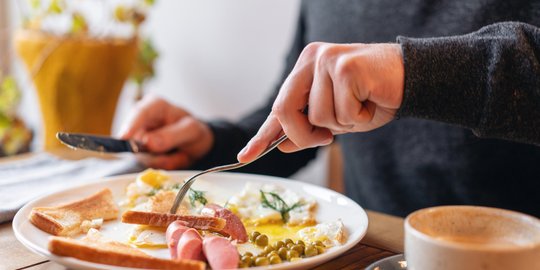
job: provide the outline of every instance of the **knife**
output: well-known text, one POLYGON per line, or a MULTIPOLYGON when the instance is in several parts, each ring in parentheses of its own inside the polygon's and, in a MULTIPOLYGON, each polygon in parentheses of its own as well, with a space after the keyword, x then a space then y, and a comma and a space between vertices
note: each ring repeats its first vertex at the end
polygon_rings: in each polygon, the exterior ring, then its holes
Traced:
POLYGON ((123 140, 105 136, 100 136, 85 134, 81 134, 61 132, 57 132, 56 137, 64 144, 69 147, 73 149, 82 149, 91 151, 116 153, 125 152, 139 153, 148 152, 147 148, 140 142, 133 140, 123 140))

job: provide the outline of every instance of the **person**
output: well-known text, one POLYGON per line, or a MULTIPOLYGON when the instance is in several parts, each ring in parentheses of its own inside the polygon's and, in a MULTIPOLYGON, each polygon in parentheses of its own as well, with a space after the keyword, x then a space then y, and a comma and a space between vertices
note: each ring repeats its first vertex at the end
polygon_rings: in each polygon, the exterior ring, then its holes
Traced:
POLYGON ((205 122, 160 98, 149 96, 136 106, 121 136, 141 140, 156 154, 140 157, 146 165, 165 169, 182 168, 202 169, 233 162, 251 160, 274 139, 284 133, 290 138, 279 147, 284 152, 274 151, 243 169, 249 172, 282 176, 289 176, 315 157, 317 147, 337 140, 343 148, 345 193, 365 208, 403 216, 417 209, 444 204, 466 204, 499 207, 540 216, 540 165, 540 103, 540 30, 534 25, 540 25, 540 1, 486 1, 444 0, 439 1, 341 0, 311 0, 302 2, 296 36, 288 56, 282 82, 266 104, 236 123, 218 120, 205 122), (174 154, 161 154, 175 148, 174 154))

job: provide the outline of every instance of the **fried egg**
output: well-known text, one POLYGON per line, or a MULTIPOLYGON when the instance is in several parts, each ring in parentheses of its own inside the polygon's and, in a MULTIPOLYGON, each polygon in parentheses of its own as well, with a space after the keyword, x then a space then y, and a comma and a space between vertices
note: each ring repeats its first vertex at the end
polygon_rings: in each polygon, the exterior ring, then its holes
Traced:
POLYGON ((320 223, 314 226, 307 227, 302 229, 297 232, 297 237, 307 243, 311 243, 317 241, 321 241, 326 247, 330 247, 343 244, 346 239, 346 235, 344 226, 340 219, 336 221, 320 223))
POLYGON ((170 185, 169 177, 161 171, 152 169, 147 169, 137 175, 136 180, 128 185, 126 189, 126 194, 127 200, 121 203, 121 205, 129 207, 133 207, 140 204, 145 202, 150 197, 156 193, 156 191, 165 186, 170 185))
POLYGON ((143 225, 134 226, 129 236, 129 244, 133 245, 140 248, 168 248, 165 236, 165 232, 164 228, 155 227, 143 225))
POLYGON ((264 204, 261 191, 267 194, 274 193, 289 207, 297 204, 298 206, 287 212, 288 217, 286 224, 290 226, 301 225, 301 226, 315 224, 315 214, 316 202, 312 199, 307 199, 300 196, 296 193, 290 190, 274 184, 260 184, 248 182, 240 193, 230 198, 226 206, 241 218, 245 225, 279 224, 284 222, 281 212, 264 204))

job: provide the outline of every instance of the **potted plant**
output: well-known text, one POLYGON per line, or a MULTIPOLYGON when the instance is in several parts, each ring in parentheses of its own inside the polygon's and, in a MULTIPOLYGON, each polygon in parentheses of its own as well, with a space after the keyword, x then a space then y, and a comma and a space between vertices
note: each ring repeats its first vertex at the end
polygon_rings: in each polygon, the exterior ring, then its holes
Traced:
POLYGON ((148 7, 154 3, 148 0, 130 1, 131 5, 107 5, 108 1, 31 0, 24 10, 23 27, 14 34, 14 47, 32 79, 37 92, 43 121, 43 145, 46 150, 60 146, 54 135, 60 131, 109 135, 119 95, 127 78, 135 69, 138 57, 140 25, 146 17, 148 7))

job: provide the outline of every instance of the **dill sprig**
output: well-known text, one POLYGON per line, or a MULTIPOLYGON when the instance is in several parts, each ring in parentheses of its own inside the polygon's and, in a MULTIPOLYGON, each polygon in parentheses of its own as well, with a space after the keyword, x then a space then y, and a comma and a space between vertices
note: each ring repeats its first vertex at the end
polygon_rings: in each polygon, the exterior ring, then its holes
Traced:
POLYGON ((270 208, 280 213, 283 220, 286 224, 289 218, 289 212, 294 209, 299 207, 303 204, 299 201, 292 205, 293 206, 288 206, 288 204, 277 194, 273 192, 265 192, 261 190, 260 189, 261 198, 261 202, 264 208, 265 207, 270 208), (271 201, 267 196, 267 195, 271 197, 271 201))
POLYGON ((199 191, 192 188, 190 188, 189 191, 189 198, 191 206, 194 207, 196 206, 196 202, 198 202, 202 204, 202 205, 206 205, 208 201, 207 200, 204 196, 205 191, 199 191))

